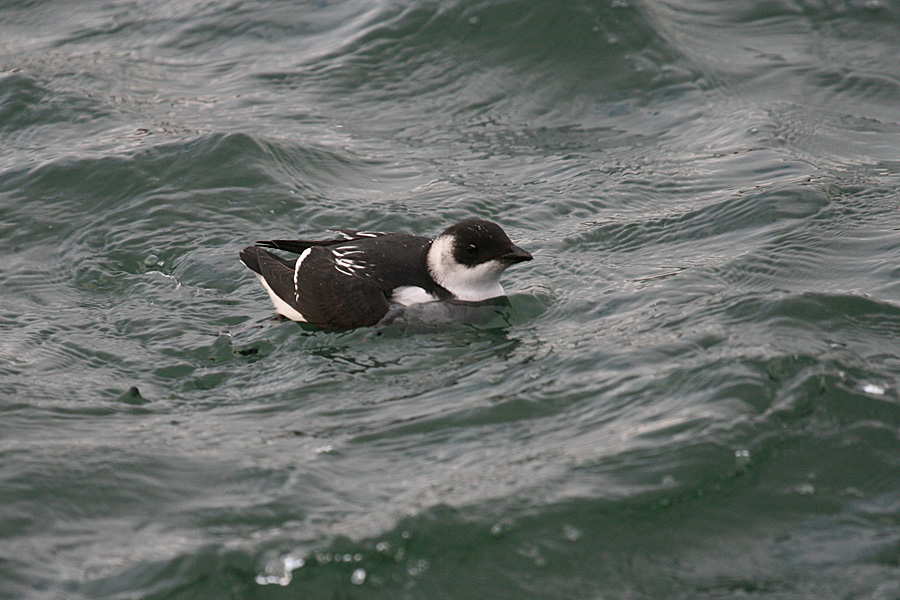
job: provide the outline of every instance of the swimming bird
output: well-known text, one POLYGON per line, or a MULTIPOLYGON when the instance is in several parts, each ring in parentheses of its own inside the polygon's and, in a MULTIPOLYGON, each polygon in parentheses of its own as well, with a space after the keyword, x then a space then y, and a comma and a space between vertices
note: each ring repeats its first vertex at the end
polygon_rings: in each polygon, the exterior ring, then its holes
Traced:
POLYGON ((451 226, 434 239, 410 234, 336 229, 345 239, 317 240, 278 240, 260 241, 240 252, 240 261, 255 273, 270 297, 278 313, 292 320, 309 323, 328 329, 345 329, 375 325, 395 306, 407 306, 419 303, 450 300, 477 302, 506 295, 499 281, 505 269, 514 264, 532 259, 532 255, 514 244, 499 225, 486 220, 470 219, 451 226), (290 261, 267 250, 275 249, 300 255, 290 261))

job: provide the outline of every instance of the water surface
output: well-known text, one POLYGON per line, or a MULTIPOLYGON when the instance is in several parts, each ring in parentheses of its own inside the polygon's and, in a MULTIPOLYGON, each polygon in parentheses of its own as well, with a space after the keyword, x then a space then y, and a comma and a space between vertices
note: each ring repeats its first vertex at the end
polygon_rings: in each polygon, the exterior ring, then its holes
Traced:
POLYGON ((0 488, 0 598, 361 598, 721 598, 900 598, 900 299, 898 183, 900 6, 895 2, 689 2, 371 1, 339 2, 16 2, 0 7, 0 488), (433 234, 470 216, 495 220, 536 257, 503 277, 511 304, 486 322, 322 332, 272 318, 271 303, 236 253, 253 240, 324 235, 334 226, 433 234))

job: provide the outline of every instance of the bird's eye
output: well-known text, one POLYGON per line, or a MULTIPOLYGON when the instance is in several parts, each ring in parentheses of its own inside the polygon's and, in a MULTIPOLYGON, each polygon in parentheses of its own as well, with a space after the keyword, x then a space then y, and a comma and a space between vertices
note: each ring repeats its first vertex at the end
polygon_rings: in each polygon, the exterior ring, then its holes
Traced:
POLYGON ((473 244, 470 244, 465 247, 465 252, 470 255, 474 255, 477 251, 478 250, 477 246, 473 244))

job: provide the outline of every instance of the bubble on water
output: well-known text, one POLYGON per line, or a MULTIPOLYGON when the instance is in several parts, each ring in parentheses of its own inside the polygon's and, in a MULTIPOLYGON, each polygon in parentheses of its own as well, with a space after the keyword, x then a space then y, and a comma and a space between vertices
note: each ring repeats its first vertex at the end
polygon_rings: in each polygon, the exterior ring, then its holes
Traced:
POLYGON ((428 569, 429 565, 428 561, 424 559, 420 559, 408 565, 407 572, 409 575, 414 577, 419 575, 428 569))
POLYGON ((803 483, 795 486, 794 491, 801 495, 813 495, 815 492, 815 486, 811 483, 803 483))
POLYGON ((866 383, 862 386, 862 390, 866 393, 874 395, 884 395, 886 391, 886 388, 872 383, 866 383))
POLYGON ((536 545, 528 543, 517 549, 517 553, 522 556, 530 559, 538 566, 546 566, 546 559, 536 545))
POLYGON ((365 582, 366 578, 366 573, 365 569, 361 568, 357 568, 352 574, 350 580, 355 585, 361 585, 365 582))
POLYGON ((582 538, 584 534, 581 530, 569 524, 565 524, 563 527, 563 534, 566 539, 571 542, 576 542, 582 538))
POLYGON ((289 585, 292 579, 292 572, 297 569, 302 568, 305 564, 305 559, 288 554, 279 558, 277 562, 267 565, 262 573, 258 574, 255 579, 255 582, 260 585, 270 585, 275 584, 283 586, 289 585))

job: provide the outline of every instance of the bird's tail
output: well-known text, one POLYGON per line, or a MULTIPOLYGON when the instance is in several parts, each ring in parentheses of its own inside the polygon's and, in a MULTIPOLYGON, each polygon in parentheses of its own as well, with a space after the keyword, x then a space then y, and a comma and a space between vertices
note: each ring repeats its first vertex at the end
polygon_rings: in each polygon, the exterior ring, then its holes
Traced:
POLYGON ((243 264, 256 273, 262 275, 262 272, 259 260, 260 253, 264 252, 268 253, 266 250, 257 246, 248 246, 241 251, 239 255, 240 260, 243 264))

